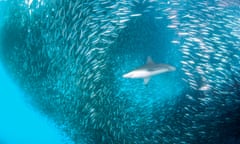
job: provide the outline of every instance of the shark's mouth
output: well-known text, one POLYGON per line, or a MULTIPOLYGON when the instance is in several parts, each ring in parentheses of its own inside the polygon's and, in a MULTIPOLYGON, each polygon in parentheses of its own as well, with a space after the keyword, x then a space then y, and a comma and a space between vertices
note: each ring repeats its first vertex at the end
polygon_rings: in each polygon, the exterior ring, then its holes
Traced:
POLYGON ((3 42, 3 49, 1 49, 1 58, 6 67, 22 88, 31 96, 32 104, 54 120, 75 143, 197 143, 220 143, 226 140, 222 135, 238 136, 239 129, 234 129, 236 133, 228 134, 225 130, 233 130, 232 124, 236 124, 239 117, 238 113, 231 115, 239 110, 239 85, 240 81, 239 56, 240 22, 238 17, 239 9, 230 9, 231 2, 227 7, 218 1, 214 2, 192 0, 187 2, 178 0, 166 1, 149 0, 109 1, 68 0, 50 1, 37 0, 25 2, 19 1, 14 4, 9 2, 10 10, 1 35, 3 42), (151 56, 157 62, 170 64, 176 67, 177 71, 157 76, 152 79, 148 86, 143 85, 142 81, 122 79, 122 74, 140 65, 144 64, 147 56, 151 56))

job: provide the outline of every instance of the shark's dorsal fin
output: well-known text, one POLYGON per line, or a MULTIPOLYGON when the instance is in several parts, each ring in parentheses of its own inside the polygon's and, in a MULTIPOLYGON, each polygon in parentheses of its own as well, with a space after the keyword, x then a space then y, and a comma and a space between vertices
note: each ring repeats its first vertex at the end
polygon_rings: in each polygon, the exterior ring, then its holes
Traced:
POLYGON ((154 64, 153 60, 152 59, 150 55, 149 57, 148 55, 146 64, 154 64))
POLYGON ((147 85, 150 79, 150 77, 146 77, 145 79, 144 77, 144 84, 147 85))

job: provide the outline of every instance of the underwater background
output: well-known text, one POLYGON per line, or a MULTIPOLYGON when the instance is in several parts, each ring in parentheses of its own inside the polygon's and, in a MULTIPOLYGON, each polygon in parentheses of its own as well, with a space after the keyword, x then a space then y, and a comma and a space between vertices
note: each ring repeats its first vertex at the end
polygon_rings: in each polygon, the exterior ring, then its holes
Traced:
POLYGON ((108 144, 240 144, 240 0, 235 0, 0 0, 0 125, 0 144, 108 144), (122 75, 146 63, 147 56, 151 56, 156 63, 166 63, 176 67, 176 71, 155 76, 150 80, 148 86, 144 85, 142 79, 124 79, 122 75))

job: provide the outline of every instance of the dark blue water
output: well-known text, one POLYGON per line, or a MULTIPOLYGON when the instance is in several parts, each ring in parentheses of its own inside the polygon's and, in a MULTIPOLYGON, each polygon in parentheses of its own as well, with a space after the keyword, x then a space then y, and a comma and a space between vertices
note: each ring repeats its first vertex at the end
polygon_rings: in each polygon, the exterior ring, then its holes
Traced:
POLYGON ((147 0, 111 1, 106 0, 92 1, 65 0, 53 1, 36 0, 24 1, 19 0, 9 1, 0 1, 0 26, 1 34, 0 57, 1 61, 0 74, 0 115, 0 143, 13 144, 43 143, 56 144, 74 143, 78 144, 91 143, 120 143, 150 143, 173 143, 190 144, 194 143, 221 144, 240 144, 240 62, 240 20, 240 2, 235 0, 225 1, 214 0, 190 1, 173 0, 169 1, 147 0), (155 63, 164 63, 176 67, 176 71, 161 74, 151 78, 148 85, 144 85, 142 79, 124 79, 122 75, 140 66, 145 64, 147 56, 151 56, 155 63))

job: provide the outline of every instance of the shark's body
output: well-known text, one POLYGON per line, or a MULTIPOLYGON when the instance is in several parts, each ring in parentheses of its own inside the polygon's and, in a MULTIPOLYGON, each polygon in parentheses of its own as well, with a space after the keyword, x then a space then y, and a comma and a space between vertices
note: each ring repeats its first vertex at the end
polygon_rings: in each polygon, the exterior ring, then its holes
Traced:
POLYGON ((167 72, 174 71, 176 70, 176 68, 172 66, 165 64, 155 64, 150 56, 147 59, 147 63, 144 65, 128 73, 123 75, 124 78, 129 78, 136 79, 140 78, 144 79, 144 84, 147 84, 152 76, 167 72))

